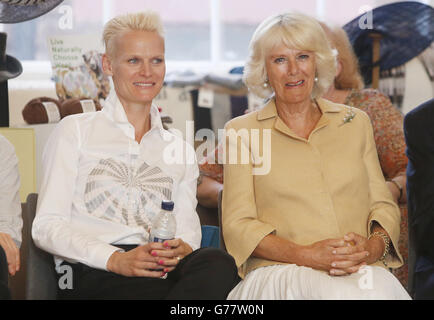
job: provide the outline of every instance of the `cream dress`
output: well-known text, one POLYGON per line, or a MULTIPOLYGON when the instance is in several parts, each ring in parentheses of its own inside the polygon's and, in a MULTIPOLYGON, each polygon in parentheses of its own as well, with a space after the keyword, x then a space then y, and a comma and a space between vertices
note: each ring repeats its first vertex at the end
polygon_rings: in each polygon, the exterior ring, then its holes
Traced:
POLYGON ((305 267, 301 267, 294 264, 287 265, 275 265, 258 268, 252 271, 232 290, 228 296, 228 300, 410 300, 411 298, 407 292, 400 283, 390 272, 383 268, 376 266, 364 266, 356 273, 346 276, 331 276, 324 272, 305 267))

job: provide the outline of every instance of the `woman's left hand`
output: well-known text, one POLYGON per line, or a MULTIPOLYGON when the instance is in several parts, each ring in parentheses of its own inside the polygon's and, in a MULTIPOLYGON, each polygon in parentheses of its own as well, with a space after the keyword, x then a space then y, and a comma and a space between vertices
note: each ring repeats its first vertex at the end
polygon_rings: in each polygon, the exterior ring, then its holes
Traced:
POLYGON ((357 272, 362 266, 371 264, 377 261, 382 256, 384 249, 384 241, 378 237, 373 237, 368 240, 367 238, 355 233, 349 233, 344 236, 347 246, 336 248, 333 252, 337 259, 332 264, 332 268, 330 271, 330 275, 345 275, 357 272))
POLYGON ((181 239, 177 239, 167 240, 163 243, 165 250, 152 250, 151 255, 155 256, 160 258, 158 263, 162 266, 164 266, 164 272, 169 272, 173 271, 181 259, 188 255, 193 251, 191 247, 181 239))
POLYGON ((15 275, 18 270, 19 272, 20 266, 20 253, 19 249, 16 245, 12 238, 9 234, 0 232, 0 247, 2 247, 5 253, 8 266, 9 274, 13 276, 15 275))

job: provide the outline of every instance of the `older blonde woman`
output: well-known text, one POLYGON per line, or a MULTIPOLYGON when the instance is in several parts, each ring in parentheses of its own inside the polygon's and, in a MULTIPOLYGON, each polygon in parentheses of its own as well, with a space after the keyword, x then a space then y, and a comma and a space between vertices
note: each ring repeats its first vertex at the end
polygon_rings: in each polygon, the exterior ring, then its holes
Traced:
MULTIPOLYGON (((337 52, 337 74, 330 88, 324 93, 323 97, 333 102, 340 103, 361 109, 367 113, 371 120, 373 126, 376 145, 382 170, 387 181, 387 185, 396 203, 402 205, 401 212, 405 230, 407 217, 406 208, 406 182, 405 171, 408 160, 405 154, 405 146, 403 130, 403 115, 392 104, 389 98, 377 90, 365 88, 358 66, 358 62, 345 31, 341 28, 335 27, 331 28, 321 22, 323 28, 330 43, 337 52)), ((223 166, 220 162, 223 147, 219 145, 212 154, 207 155, 200 164, 200 171, 201 177, 198 185, 197 196, 199 203, 207 207, 216 208, 218 204, 218 194, 223 188, 223 166)), ((402 249, 407 250, 404 239, 408 237, 405 231, 401 236, 402 249)), ((404 284, 404 275, 400 279, 404 284)))
POLYGON ((336 71, 336 59, 318 22, 310 17, 299 14, 287 13, 268 18, 256 29, 250 44, 250 54, 246 66, 244 80, 251 91, 262 97, 273 96, 261 110, 232 120, 226 126, 227 133, 241 130, 249 132, 235 139, 228 133, 226 143, 228 156, 224 169, 223 214, 223 230, 226 247, 235 260, 242 280, 228 296, 232 299, 409 299, 408 294, 398 281, 385 267, 394 268, 403 264, 397 248, 400 215, 381 172, 369 117, 363 111, 319 98, 332 84, 336 71), (238 154, 249 152, 248 163, 231 161, 230 151, 236 149, 238 154), (258 166, 263 165, 269 160, 269 172, 258 174, 258 166), (258 147, 256 141, 263 142, 258 147))
POLYGON ((152 102, 163 85, 165 73, 165 51, 162 24, 158 15, 150 11, 116 17, 107 23, 104 30, 106 53, 103 58, 103 71, 113 78, 114 87, 101 112, 69 116, 62 120, 48 141, 44 157, 45 170, 32 234, 37 246, 55 255, 56 269, 60 276, 67 270, 72 270, 73 283, 58 290, 60 297, 69 299, 224 299, 238 279, 233 259, 221 251, 209 248, 199 249, 201 237, 200 223, 195 210, 196 204, 195 195, 198 172, 197 164, 186 159, 187 155, 180 155, 175 164, 165 157, 167 147, 188 151, 189 155, 195 152, 183 141, 163 128, 157 107, 152 102), (174 213, 177 223, 176 238, 160 243, 148 242, 152 221, 161 208, 162 200, 174 200, 174 213))

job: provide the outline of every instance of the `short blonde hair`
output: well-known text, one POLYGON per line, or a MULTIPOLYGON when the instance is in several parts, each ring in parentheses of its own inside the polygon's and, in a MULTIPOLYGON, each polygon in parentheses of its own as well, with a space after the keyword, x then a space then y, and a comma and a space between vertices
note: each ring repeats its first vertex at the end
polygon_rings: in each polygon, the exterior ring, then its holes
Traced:
POLYGON ((157 32, 164 39, 164 31, 162 22, 159 14, 153 11, 143 11, 145 12, 134 13, 130 13, 123 15, 118 16, 112 19, 105 24, 103 32, 103 40, 107 54, 110 55, 113 53, 113 39, 119 34, 123 32, 130 31, 144 31, 157 32))
POLYGON ((360 73, 358 60, 353 50, 352 46, 346 33, 341 27, 333 26, 329 26, 322 22, 319 24, 321 24, 331 45, 337 52, 337 58, 341 65, 341 71, 335 79, 334 84, 336 89, 357 89, 359 90, 364 88, 364 84, 363 79, 360 73))
POLYGON ((332 85, 336 70, 336 58, 318 21, 311 17, 298 13, 285 13, 272 16, 265 20, 258 26, 253 35, 249 47, 249 56, 246 63, 243 79, 248 88, 256 95, 262 98, 267 98, 273 93, 272 88, 263 86, 267 79, 267 75, 265 63, 268 52, 274 47, 283 44, 290 48, 309 51, 315 53, 316 63, 316 76, 318 80, 315 84, 311 94, 313 99, 323 94, 332 85))

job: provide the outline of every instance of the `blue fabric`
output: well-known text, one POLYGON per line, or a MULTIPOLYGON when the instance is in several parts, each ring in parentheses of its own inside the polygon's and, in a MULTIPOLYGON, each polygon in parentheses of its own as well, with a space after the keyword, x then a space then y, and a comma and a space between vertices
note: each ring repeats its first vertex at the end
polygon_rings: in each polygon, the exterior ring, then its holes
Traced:
POLYGON ((418 55, 429 46, 434 39, 434 10, 431 6, 412 1, 406 1, 404 2, 396 2, 375 8, 372 12, 372 26, 366 26, 370 28, 360 28, 360 20, 366 23, 366 14, 361 15, 346 24, 343 28, 346 32, 353 46, 355 53, 359 60, 360 68, 366 83, 367 84, 371 83, 372 59, 372 40, 368 35, 374 33, 381 34, 383 37, 380 42, 380 70, 387 70, 402 65, 418 55))
POLYGON ((232 118, 233 118, 244 115, 246 110, 248 109, 248 101, 247 96, 230 96, 232 118))
POLYGON ((415 263, 414 272, 414 299, 419 300, 434 299, 434 261, 426 256, 418 256, 415 263))
POLYGON ((18 2, 14 0, 15 4, 7 4, 2 2, 0 9, 0 23, 15 23, 27 21, 38 17, 48 12, 60 4, 64 0, 33 1, 36 4, 25 4, 30 1, 27 1, 22 0, 18 2))
POLYGON ((238 66, 240 67, 235 67, 228 72, 231 74, 243 74, 244 70, 244 67, 242 66, 238 66))
POLYGON ((416 263, 414 279, 414 298, 417 300, 428 300, 426 299, 433 300, 434 298, 434 263, 428 259, 424 257, 420 257, 416 263))
POLYGON ((434 114, 434 99, 433 99, 414 109, 405 116, 404 123, 404 131, 406 140, 407 148, 406 152, 409 160, 407 168, 407 183, 409 246, 410 254, 415 258, 409 260, 409 280, 414 279, 414 285, 409 290, 415 294, 416 299, 428 297, 430 292, 434 297, 434 176, 434 128, 433 124, 434 114))
POLYGON ((219 227, 215 226, 206 225, 202 225, 202 235, 201 248, 208 247, 219 248, 219 227))

